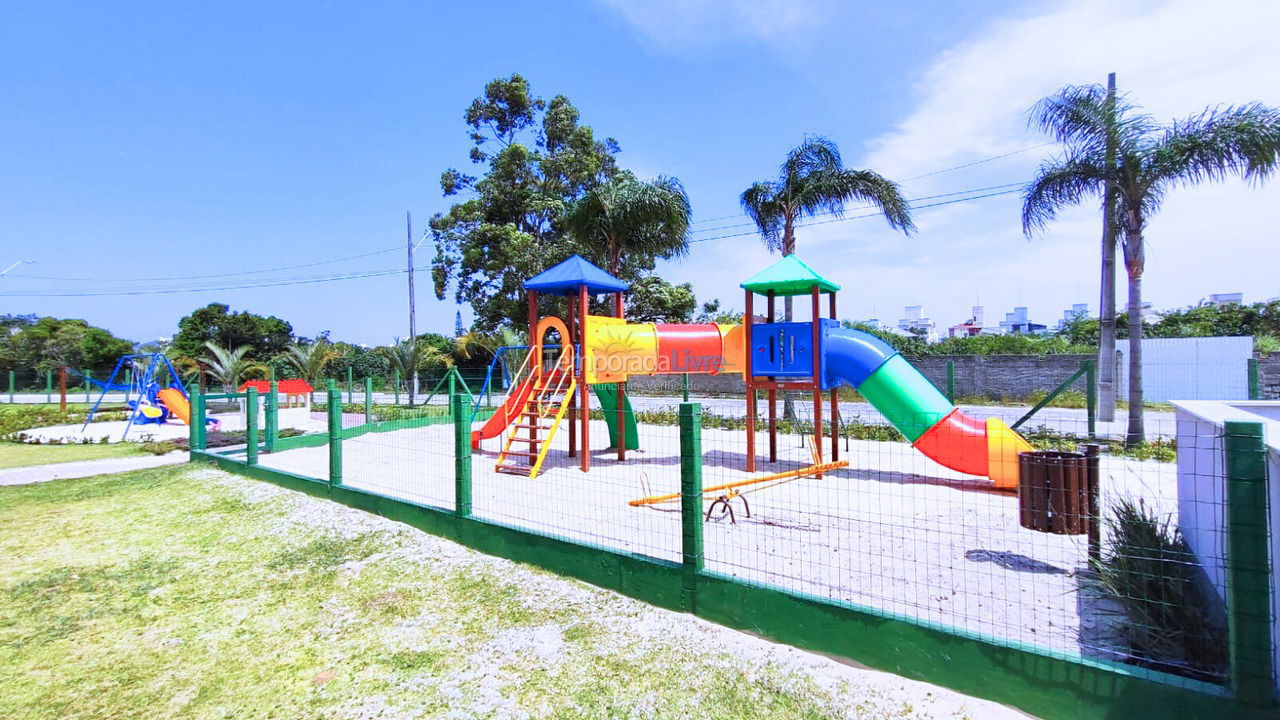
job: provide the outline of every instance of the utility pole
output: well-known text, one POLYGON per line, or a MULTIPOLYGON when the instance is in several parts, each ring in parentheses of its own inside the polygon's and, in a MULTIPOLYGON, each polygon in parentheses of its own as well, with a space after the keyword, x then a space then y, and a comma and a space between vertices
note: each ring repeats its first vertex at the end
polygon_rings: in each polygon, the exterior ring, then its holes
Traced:
MULTIPOLYGON (((1102 272, 1100 287, 1101 294, 1099 315, 1100 325, 1098 368, 1098 419, 1104 422, 1114 421, 1116 404, 1115 293, 1116 240, 1114 210, 1115 202, 1114 184, 1109 178, 1105 183, 1103 197, 1102 272)), ((1113 169, 1116 161, 1115 134, 1114 120, 1115 116, 1116 74, 1111 72, 1108 76, 1106 152, 1108 167, 1113 169)))
MULTIPOLYGON (((416 346, 417 339, 416 328, 414 283, 414 248, 411 215, 410 211, 406 211, 407 249, 407 262, 409 313, 409 335, 411 347, 416 346)), ((409 405, 413 406, 418 383, 417 367, 413 367, 410 374, 409 405)))

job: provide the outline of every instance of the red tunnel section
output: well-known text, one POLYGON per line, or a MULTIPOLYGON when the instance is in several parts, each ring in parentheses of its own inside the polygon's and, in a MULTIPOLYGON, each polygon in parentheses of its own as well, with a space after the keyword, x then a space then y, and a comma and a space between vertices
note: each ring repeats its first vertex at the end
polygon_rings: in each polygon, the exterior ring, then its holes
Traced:
POLYGON ((659 373, 700 373, 715 374, 719 372, 723 363, 723 351, 721 334, 716 324, 655 324, 657 339, 657 367, 659 373))
POLYGON ((915 448, 941 465, 960 472, 977 475, 988 475, 988 453, 986 424, 984 420, 969 417, 956 408, 917 439, 914 444, 915 448))

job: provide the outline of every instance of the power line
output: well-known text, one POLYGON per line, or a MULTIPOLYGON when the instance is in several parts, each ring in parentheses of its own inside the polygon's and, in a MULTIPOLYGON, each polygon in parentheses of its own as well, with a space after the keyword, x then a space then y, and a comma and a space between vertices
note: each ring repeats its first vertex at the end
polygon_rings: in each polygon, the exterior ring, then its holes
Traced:
MULTIPOLYGON (((1055 144, 1051 141, 1045 143, 985 158, 971 162, 907 178, 901 182, 907 182, 932 176, 972 167, 1002 159, 1055 144)), ((742 214, 735 214, 693 221, 693 225, 713 222, 730 219, 740 218, 742 214)))
MULTIPOLYGON (((1021 192, 1020 188, 1015 188, 985 194, 937 202, 914 207, 913 210, 925 209, 935 207, 1012 194, 1021 192)), ((806 227, 836 223, 881 216, 883 214, 877 211, 860 215, 811 222, 797 225, 797 229, 806 227)), ((691 243, 757 235, 755 231, 744 232, 691 240, 691 243)))
MULTIPOLYGON (((209 292, 242 289, 255 289, 365 279, 406 273, 407 269, 390 269, 328 276, 307 277, 284 281, 259 282, 251 284, 140 290, 115 290, 68 292, 64 293, 0 293, 0 297, 92 297, 115 296, 165 295, 198 292, 209 292)), ((416 270, 425 270, 430 268, 420 265, 416 270)))
POLYGON ((164 276, 137 278, 79 277, 30 275, 24 274, 11 274, 10 277, 19 277, 27 279, 92 282, 153 282, 173 280, 191 280, 241 276, 305 268, 364 258, 400 250, 399 246, 364 253, 326 260, 307 263, 246 271, 200 275, 164 276))
MULTIPOLYGON (((1021 187, 1026 183, 1007 183, 1003 184, 952 192, 914 198, 909 198, 907 202, 913 202, 974 193, 1005 188, 1021 187)), ((718 230, 730 229, 741 227, 754 226, 755 222, 743 222, 711 228, 690 231, 694 233, 712 232, 718 230)), ((810 217, 838 216, 849 210, 855 211, 874 208, 875 204, 866 204, 843 210, 839 213, 829 211, 816 213, 810 217)))

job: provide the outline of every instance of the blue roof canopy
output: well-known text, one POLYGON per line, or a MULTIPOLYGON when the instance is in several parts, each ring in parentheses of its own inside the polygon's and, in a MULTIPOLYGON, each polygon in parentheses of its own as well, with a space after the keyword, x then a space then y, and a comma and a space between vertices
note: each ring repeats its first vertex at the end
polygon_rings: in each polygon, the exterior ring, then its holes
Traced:
POLYGON ((629 285, 578 255, 577 254, 525 281, 524 285, 526 289, 548 294, 575 294, 581 286, 585 285, 589 294, 595 294, 623 292, 629 289, 629 285))

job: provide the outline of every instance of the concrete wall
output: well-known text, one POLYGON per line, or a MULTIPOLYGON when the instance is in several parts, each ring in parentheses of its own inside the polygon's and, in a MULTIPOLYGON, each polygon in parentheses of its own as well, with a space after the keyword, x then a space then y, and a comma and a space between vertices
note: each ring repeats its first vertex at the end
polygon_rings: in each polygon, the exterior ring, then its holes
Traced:
MULTIPOLYGON (((1037 390, 1050 391, 1078 370, 1083 360, 1092 359, 1092 355, 1053 355, 1049 356, 1005 355, 982 356, 961 355, 957 356, 928 356, 908 359, 942 391, 946 391, 947 361, 954 362, 956 395, 978 395, 1020 397, 1037 390)), ((695 395, 745 395, 745 385, 739 375, 690 375, 690 392, 695 395)), ((680 395, 683 378, 679 375, 659 375, 650 377, 633 376, 629 381, 629 389, 640 394, 680 395)), ((1084 391, 1085 383, 1083 377, 1072 386, 1074 390, 1084 391)), ((1277 367, 1277 382, 1280 382, 1280 363, 1277 367)))
POLYGON ((1258 358, 1259 378, 1262 393, 1262 399, 1273 400, 1280 399, 1280 353, 1266 355, 1254 354, 1258 358))

